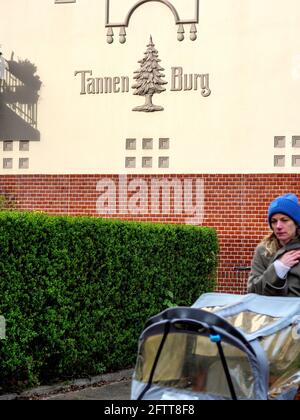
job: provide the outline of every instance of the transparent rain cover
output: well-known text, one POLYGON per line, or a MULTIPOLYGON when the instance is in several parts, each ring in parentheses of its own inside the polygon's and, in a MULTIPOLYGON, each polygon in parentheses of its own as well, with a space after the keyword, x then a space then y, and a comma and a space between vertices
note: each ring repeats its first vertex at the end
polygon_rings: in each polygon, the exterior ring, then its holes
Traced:
MULTIPOLYGON (((152 384, 161 388, 181 390, 191 394, 200 393, 225 397, 231 400, 231 396, 224 370, 219 355, 217 345, 211 341, 210 337, 185 333, 170 333, 167 337, 154 374, 152 384)), ((234 346, 222 341, 222 345, 233 383, 238 399, 254 399, 254 380, 251 367, 246 354, 234 346)), ((162 339, 162 334, 147 337, 140 345, 138 355, 134 379, 141 382, 148 383, 150 376, 152 367, 162 339)))

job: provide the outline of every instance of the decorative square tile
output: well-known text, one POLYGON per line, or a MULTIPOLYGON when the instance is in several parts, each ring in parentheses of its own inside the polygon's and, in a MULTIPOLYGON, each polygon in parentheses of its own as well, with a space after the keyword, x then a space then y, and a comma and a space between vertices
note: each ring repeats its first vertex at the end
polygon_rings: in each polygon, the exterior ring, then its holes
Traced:
POLYGON ((153 158, 151 157, 143 157, 142 160, 142 167, 145 168, 152 168, 153 164, 153 158))
POLYGON ((292 166, 295 167, 300 167, 300 155, 293 155, 292 158, 292 166))
POLYGON ((19 169, 28 169, 29 167, 29 158, 19 158, 19 169))
POLYGON ((274 166, 277 167, 284 167, 285 165, 285 156, 283 155, 275 155, 274 158, 274 166))
POLYGON ((159 168, 169 168, 169 157, 159 157, 159 168))
POLYGON ((125 167, 128 168, 136 168, 136 158, 134 157, 126 157, 125 160, 125 167))
POLYGON ((300 148, 300 136, 293 136, 292 139, 292 147, 296 148, 300 148))
POLYGON ((278 136, 274 137, 274 147, 277 148, 284 148, 286 145, 286 140, 285 136, 278 136))
POLYGON ((152 150, 153 148, 153 139, 151 138, 144 138, 143 141, 142 146, 144 150, 152 150))
POLYGON ((170 148, 170 142, 169 138, 160 138, 159 141, 159 149, 162 150, 166 150, 170 148))
POLYGON ((129 139, 126 139, 126 150, 136 150, 136 139, 131 138, 127 138, 129 139))
POLYGON ((11 158, 4 158, 3 161, 3 169, 12 169, 13 167, 13 159, 11 158))
POLYGON ((19 147, 19 151, 29 151, 29 141, 25 140, 21 141, 20 140, 19 147))
POLYGON ((13 141, 3 141, 3 151, 13 151, 13 141))

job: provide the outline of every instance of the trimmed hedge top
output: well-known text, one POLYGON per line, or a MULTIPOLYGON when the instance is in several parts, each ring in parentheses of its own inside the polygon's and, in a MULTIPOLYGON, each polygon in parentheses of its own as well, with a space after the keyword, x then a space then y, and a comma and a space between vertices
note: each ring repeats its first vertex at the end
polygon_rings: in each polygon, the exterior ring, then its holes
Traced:
POLYGON ((59 217, 36 213, 0 212, 0 314, 6 318, 6 340, 0 340, 0 384, 5 389, 24 384, 32 385, 49 382, 55 379, 62 379, 95 374, 132 366, 136 356, 138 338, 147 319, 172 304, 188 306, 192 304, 199 295, 214 289, 218 249, 216 232, 212 229, 201 227, 129 222, 87 217, 59 217))

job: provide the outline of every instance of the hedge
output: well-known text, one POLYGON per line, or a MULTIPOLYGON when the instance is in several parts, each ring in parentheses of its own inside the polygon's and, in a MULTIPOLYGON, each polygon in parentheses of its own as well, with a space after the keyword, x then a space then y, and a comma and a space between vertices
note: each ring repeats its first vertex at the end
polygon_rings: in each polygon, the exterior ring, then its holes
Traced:
POLYGON ((6 318, 6 338, 0 341, 0 385, 3 391, 15 387, 48 384, 53 381, 97 374, 133 366, 136 356, 138 339, 146 319, 171 305, 191 305, 201 293, 214 290, 218 248, 216 233, 212 228, 117 221, 88 217, 60 217, 37 213, 0 212, 0 314, 6 318))

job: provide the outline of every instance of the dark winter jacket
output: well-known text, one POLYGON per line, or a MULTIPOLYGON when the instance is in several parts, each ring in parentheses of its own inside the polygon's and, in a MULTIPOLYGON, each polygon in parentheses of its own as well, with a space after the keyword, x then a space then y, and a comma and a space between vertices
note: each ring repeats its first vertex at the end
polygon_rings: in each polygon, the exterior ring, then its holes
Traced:
POLYGON ((278 250, 274 255, 270 256, 267 254, 265 246, 260 244, 256 249, 251 268, 251 272, 248 281, 248 292, 262 295, 273 296, 279 296, 300 297, 300 263, 290 269, 286 279, 282 279, 277 276, 273 262, 282 256, 285 252, 300 248, 300 241, 298 238, 293 240, 278 250))

